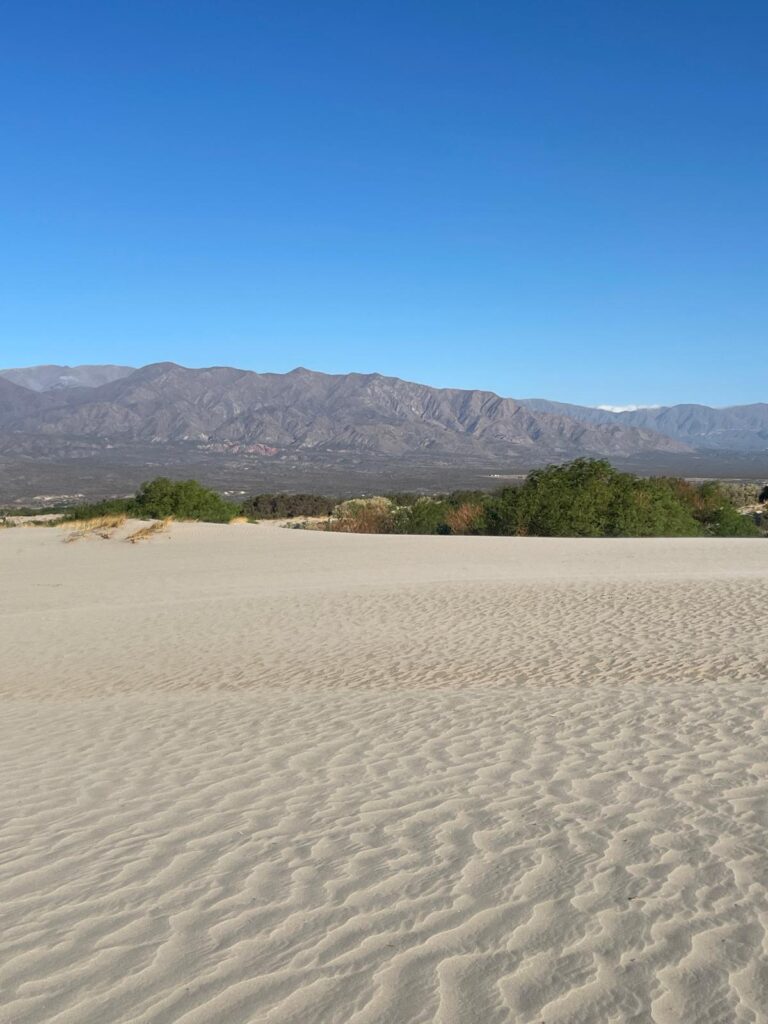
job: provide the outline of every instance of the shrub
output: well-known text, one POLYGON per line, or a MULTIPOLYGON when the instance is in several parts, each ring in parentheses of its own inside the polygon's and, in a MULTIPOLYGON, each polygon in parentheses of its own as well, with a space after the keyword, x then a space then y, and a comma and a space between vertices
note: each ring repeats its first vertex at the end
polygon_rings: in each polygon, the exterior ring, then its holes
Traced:
POLYGON ((395 507, 411 507, 424 496, 413 492, 396 492, 385 495, 395 507))
POLYGON ((446 522, 446 516, 448 509, 444 501, 426 497, 420 497, 413 505, 397 508, 394 514, 394 532, 401 534, 426 534, 445 533, 449 532, 446 522))
POLYGON ((755 521, 751 516, 740 513, 731 506, 724 505, 714 511, 707 524, 707 532, 714 536, 723 537, 755 537, 761 535, 761 531, 755 521))
POLYGON ((266 493, 252 496, 243 503, 243 511, 245 515, 255 519, 270 518, 292 518, 298 516, 317 517, 330 515, 337 504, 337 500, 320 495, 306 494, 266 493))
POLYGON ((701 534, 701 527, 667 482, 641 479, 614 469, 607 461, 580 459, 571 463, 533 471, 519 488, 505 488, 488 502, 485 512, 485 532, 508 535, 604 537, 609 536, 693 536, 701 534))
POLYGON ((743 492, 716 481, 708 481, 699 485, 695 485, 683 480, 674 480, 667 482, 672 486, 679 497, 690 509, 702 532, 714 536, 759 536, 760 532, 752 518, 738 512, 733 503, 734 495, 739 502, 743 497, 743 492))
POLYGON ((465 502, 448 510, 445 517, 446 524, 452 534, 476 534, 482 532, 485 523, 484 506, 478 503, 465 502))
POLYGON ((139 518, 162 519, 171 518, 220 523, 227 523, 239 513, 240 507, 224 500, 218 493, 203 486, 195 480, 174 481, 160 477, 142 485, 132 503, 131 513, 139 518))
POLYGON ((473 490, 456 490, 447 495, 445 499, 448 505, 457 508, 463 505, 478 506, 483 506, 489 497, 488 492, 475 489, 473 490))
POLYGON ((331 529, 338 532, 359 533, 392 533, 394 528, 394 509, 392 503, 388 498, 380 497, 352 499, 342 502, 335 508, 331 525, 331 529))
POLYGON ((119 515, 137 518, 162 519, 168 517, 221 523, 228 522, 241 511, 240 507, 226 501, 216 492, 193 480, 175 481, 161 477, 142 484, 135 497, 107 499, 101 502, 74 506, 67 512, 66 521, 81 520, 91 520, 102 516, 119 515))

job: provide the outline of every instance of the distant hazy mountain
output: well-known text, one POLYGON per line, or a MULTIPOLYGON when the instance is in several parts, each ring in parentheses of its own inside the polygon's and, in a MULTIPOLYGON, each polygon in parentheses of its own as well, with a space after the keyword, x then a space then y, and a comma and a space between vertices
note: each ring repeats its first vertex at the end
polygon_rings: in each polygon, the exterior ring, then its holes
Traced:
POLYGON ((35 395, 26 388, 6 379, 0 374, 0 424, 4 421, 12 421, 16 419, 22 419, 28 416, 34 416, 40 406, 35 395))
POLYGON ((188 369, 169 363, 158 363, 127 373, 99 386, 38 390, 31 406, 0 400, 0 429, 18 439, 33 437, 118 446, 136 444, 192 444, 204 449, 217 444, 225 451, 236 446, 258 446, 264 455, 282 452, 371 453, 397 458, 425 453, 451 459, 482 457, 492 461, 524 460, 532 463, 584 454, 620 456, 639 453, 688 451, 688 445, 645 428, 611 422, 589 423, 559 413, 543 412, 490 392, 432 388, 377 374, 330 375, 299 369, 286 374, 262 374, 230 368, 188 369))
POLYGON ((75 366, 43 365, 34 367, 0 370, 0 378, 4 378, 31 390, 39 392, 64 388, 79 387, 94 387, 110 382, 133 372, 133 367, 110 365, 83 365, 75 366))
POLYGON ((616 412, 538 399, 523 400, 525 406, 535 411, 564 416, 589 424, 629 426, 658 432, 686 443, 695 449, 743 452, 768 452, 768 404, 764 403, 718 408, 692 404, 637 409, 632 411, 616 412))

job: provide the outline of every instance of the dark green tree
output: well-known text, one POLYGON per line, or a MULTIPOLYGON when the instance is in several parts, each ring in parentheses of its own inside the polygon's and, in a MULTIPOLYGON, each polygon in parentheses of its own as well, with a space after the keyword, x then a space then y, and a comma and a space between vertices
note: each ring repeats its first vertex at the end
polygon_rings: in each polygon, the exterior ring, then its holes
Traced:
POLYGON ((174 481, 164 477, 160 477, 142 484, 132 503, 131 513, 141 518, 161 519, 168 517, 219 523, 228 522, 240 512, 240 507, 223 499, 218 493, 193 480, 174 481))

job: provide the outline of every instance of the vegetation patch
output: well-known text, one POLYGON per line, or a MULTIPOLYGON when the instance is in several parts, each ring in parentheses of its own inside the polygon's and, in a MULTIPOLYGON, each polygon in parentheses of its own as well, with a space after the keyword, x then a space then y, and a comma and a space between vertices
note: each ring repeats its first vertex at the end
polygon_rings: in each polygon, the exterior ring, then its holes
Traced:
POLYGON ((169 528, 172 521, 172 517, 167 517, 162 520, 155 521, 141 528, 129 535, 126 539, 130 543, 135 544, 144 540, 148 540, 157 535, 166 532, 169 528))
POLYGON ((127 517, 123 514, 107 514, 84 519, 74 519, 62 521, 56 525, 68 532, 64 542, 70 543, 88 536, 96 536, 102 539, 110 539, 118 528, 124 525, 127 517))
POLYGON ((642 478, 618 471, 605 460, 580 459, 564 465, 551 466, 531 472, 520 486, 506 487, 492 493, 461 492, 435 497, 400 495, 385 498, 355 499, 341 503, 334 511, 329 528, 343 532, 378 533, 578 537, 752 537, 761 535, 761 515, 742 514, 732 502, 752 493, 715 482, 696 484, 677 478, 642 478))
POLYGON ((266 493, 252 496, 244 501, 241 512, 250 519, 289 519, 299 517, 316 518, 330 515, 338 503, 338 499, 314 494, 302 494, 266 493))
POLYGON ((61 524, 73 532, 72 539, 89 534, 108 535, 128 517, 164 521, 172 519, 220 523, 242 522, 257 519, 314 519, 311 528, 350 533, 587 537, 751 537, 768 533, 767 489, 762 492, 758 485, 711 481, 698 483, 671 477, 644 478, 618 471, 605 460, 581 459, 532 471, 521 484, 490 492, 465 490, 434 496, 403 492, 382 496, 353 498, 341 502, 323 495, 258 494, 237 505, 194 480, 175 481, 162 477, 143 484, 135 496, 70 508, 61 524))
POLYGON ((215 491, 205 487, 194 480, 174 481, 167 478, 161 477, 142 484, 135 497, 112 499, 93 504, 75 506, 68 514, 68 520, 91 519, 105 515, 116 514, 139 519, 162 519, 169 517, 177 519, 221 523, 228 523, 243 511, 241 507, 225 500, 215 491))
POLYGON ((390 499, 378 496, 376 497, 351 499, 343 502, 336 506, 328 528, 334 532, 357 533, 394 533, 394 507, 390 499))

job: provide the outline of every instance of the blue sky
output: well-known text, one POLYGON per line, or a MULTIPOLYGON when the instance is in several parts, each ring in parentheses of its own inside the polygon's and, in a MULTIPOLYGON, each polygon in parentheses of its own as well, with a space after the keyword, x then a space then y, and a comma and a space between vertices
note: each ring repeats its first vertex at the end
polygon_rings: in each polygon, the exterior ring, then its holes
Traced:
POLYGON ((506 395, 613 404, 696 401, 719 405, 768 399, 768 70, 768 5, 684 0, 676 2, 435 2, 167 0, 35 0, 3 5, 0 38, 0 364, 175 361, 194 366, 226 364, 278 372, 300 365, 331 372, 378 371, 437 385, 489 388, 506 395))

